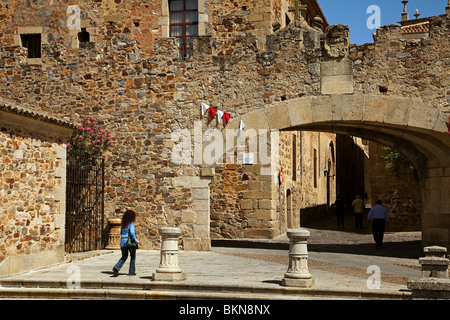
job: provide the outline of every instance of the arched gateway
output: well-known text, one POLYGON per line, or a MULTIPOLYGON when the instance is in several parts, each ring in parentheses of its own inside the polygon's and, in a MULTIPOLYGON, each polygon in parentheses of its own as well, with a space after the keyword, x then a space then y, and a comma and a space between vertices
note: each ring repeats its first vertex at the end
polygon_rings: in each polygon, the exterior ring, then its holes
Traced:
POLYGON ((422 196, 423 209, 422 218, 422 239, 424 245, 437 245, 450 246, 450 141, 448 131, 448 118, 435 108, 424 103, 420 98, 408 97, 382 96, 355 94, 334 94, 301 98, 283 103, 279 103, 263 109, 251 112, 232 122, 228 128, 238 128, 241 120, 245 123, 245 129, 249 129, 273 131, 293 130, 318 131, 352 135, 384 144, 402 152, 414 165, 418 169, 422 196))

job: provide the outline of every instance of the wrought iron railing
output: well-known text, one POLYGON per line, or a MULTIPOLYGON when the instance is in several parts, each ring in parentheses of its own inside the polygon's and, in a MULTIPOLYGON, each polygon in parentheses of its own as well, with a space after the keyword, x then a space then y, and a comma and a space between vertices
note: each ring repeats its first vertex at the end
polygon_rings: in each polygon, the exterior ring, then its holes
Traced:
POLYGON ((104 227, 104 159, 101 157, 91 157, 82 152, 73 151, 69 151, 67 159, 66 192, 66 237, 65 242, 66 248, 66 252, 82 252, 102 249, 104 245, 103 233, 104 227))

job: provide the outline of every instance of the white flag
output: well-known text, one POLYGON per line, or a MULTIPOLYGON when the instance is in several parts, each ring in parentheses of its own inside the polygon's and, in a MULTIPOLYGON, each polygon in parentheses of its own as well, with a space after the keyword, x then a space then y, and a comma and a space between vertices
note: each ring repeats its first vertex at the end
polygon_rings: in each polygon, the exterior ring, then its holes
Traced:
POLYGON ((239 130, 241 131, 245 128, 245 124, 242 119, 240 122, 240 125, 239 130))
POLYGON ((218 121, 222 121, 221 120, 223 116, 223 111, 218 110, 217 113, 218 117, 218 121))
POLYGON ((201 103, 202 110, 202 114, 203 116, 206 112, 210 107, 210 106, 204 103, 201 103))

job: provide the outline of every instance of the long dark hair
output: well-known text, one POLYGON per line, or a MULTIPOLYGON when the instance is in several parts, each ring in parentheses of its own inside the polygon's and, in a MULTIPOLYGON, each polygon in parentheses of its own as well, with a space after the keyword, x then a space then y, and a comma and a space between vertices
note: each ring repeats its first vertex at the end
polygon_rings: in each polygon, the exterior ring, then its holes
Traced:
POLYGON ((136 213, 132 210, 126 210, 122 218, 121 227, 121 228, 125 228, 126 227, 131 223, 135 221, 136 217, 136 213))

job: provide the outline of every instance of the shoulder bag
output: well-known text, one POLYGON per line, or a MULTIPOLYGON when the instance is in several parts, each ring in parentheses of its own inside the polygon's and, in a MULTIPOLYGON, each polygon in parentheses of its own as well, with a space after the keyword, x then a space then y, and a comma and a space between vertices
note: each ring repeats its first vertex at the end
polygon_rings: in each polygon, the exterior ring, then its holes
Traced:
POLYGON ((130 229, 128 232, 128 239, 126 243, 126 247, 130 249, 138 249, 138 243, 137 243, 132 240, 130 229))

